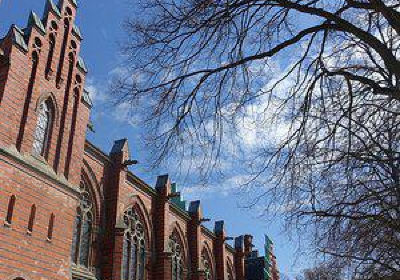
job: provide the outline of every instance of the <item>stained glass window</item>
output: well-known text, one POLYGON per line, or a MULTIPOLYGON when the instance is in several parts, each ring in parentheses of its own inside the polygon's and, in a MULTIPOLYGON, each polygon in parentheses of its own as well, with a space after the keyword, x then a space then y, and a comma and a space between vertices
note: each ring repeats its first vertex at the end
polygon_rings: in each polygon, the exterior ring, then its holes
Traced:
POLYGON ((139 267, 139 279, 144 279, 144 271, 146 256, 146 252, 144 248, 146 247, 142 246, 141 246, 140 250, 139 267))
POLYGON ((175 232, 170 236, 169 241, 169 245, 172 256, 172 262, 171 266, 172 272, 172 280, 183 280, 184 278, 184 264, 183 257, 182 246, 179 241, 179 239, 176 233, 175 232))
POLYGON ((33 149, 33 154, 43 156, 47 148, 50 131, 51 121, 52 115, 50 103, 48 100, 42 102, 39 106, 39 110, 37 123, 34 136, 33 149))
POLYGON ((213 280, 213 274, 212 270, 211 261, 209 256, 206 250, 203 250, 201 257, 203 269, 204 269, 205 277, 204 279, 207 280, 213 280))
POLYGON ((234 280, 234 276, 232 266, 233 265, 229 262, 228 261, 226 265, 227 267, 227 280, 234 280))
POLYGON ((89 213, 88 212, 85 218, 82 230, 82 234, 80 248, 79 263, 85 266, 86 267, 88 267, 89 256, 90 250, 91 241, 92 225, 92 221, 91 214, 89 213))
POLYGON ((123 245, 123 257, 122 266, 123 280, 145 280, 146 247, 144 227, 137 212, 131 208, 124 212, 124 221, 126 228, 123 245))
POLYGON ((72 261, 77 265, 89 268, 91 263, 89 262, 90 256, 90 250, 92 242, 93 223, 92 202, 91 197, 87 188, 85 184, 81 182, 80 189, 80 202, 78 207, 75 221, 75 225, 73 233, 73 240, 71 254, 72 261))

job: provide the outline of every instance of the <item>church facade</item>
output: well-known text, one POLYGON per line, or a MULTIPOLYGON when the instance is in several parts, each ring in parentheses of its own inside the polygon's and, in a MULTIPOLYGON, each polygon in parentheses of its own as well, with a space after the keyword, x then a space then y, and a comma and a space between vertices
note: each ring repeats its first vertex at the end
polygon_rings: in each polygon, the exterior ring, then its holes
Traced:
POLYGON ((158 177, 156 187, 150 187, 126 168, 131 164, 127 139, 117 140, 109 153, 104 153, 85 139, 92 104, 88 93, 84 88, 87 71, 84 61, 79 55, 82 37, 78 27, 74 23, 77 10, 76 0, 62 0, 57 5, 51 0, 47 0, 44 16, 40 18, 32 11, 26 28, 21 29, 14 25, 0 42, 0 280, 93 280, 97 279, 112 280, 181 280, 185 279, 202 280, 245 280, 245 259, 252 249, 251 236, 245 235, 235 238, 233 247, 228 244, 223 221, 216 222, 213 232, 202 225, 205 220, 202 214, 200 201, 192 201, 186 210, 168 175, 158 177))

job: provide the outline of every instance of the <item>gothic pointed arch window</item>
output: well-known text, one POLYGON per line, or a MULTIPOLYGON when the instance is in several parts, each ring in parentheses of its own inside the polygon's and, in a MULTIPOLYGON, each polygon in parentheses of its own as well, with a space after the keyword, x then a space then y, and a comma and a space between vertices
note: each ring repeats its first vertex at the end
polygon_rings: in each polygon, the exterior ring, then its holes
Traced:
POLYGON ((50 99, 46 99, 39 104, 38 111, 37 125, 36 125, 33 144, 33 154, 37 156, 41 156, 45 157, 47 154, 49 146, 52 124, 54 113, 53 105, 50 99))
POLYGON ((124 223, 126 227, 124 235, 123 249, 122 272, 122 280, 144 280, 146 275, 145 270, 146 261, 147 257, 145 229, 144 224, 141 220, 139 215, 135 209, 132 207, 125 211, 124 216, 124 223))
POLYGON ((92 197, 88 188, 86 184, 83 181, 80 185, 80 198, 79 205, 77 209, 75 220, 75 224, 73 234, 73 240, 71 254, 71 258, 73 263, 86 268, 90 268, 90 261, 91 253, 94 215, 93 202, 92 197))
POLYGON ((232 263, 229 261, 228 260, 226 264, 227 270, 227 280, 233 280, 235 279, 234 276, 232 263))
POLYGON ((212 262, 209 254, 206 249, 203 249, 202 252, 201 257, 201 261, 204 272, 204 279, 207 280, 213 280, 212 262))
POLYGON ((184 278, 184 269, 185 271, 184 260, 183 247, 181 242, 179 236, 175 230, 169 238, 169 248, 172 256, 171 257, 172 280, 183 280, 184 278))

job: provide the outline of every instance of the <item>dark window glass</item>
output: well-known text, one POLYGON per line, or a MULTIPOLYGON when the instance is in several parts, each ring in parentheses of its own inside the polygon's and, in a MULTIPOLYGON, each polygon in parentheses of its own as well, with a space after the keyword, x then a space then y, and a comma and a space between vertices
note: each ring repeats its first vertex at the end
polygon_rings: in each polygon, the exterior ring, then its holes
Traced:
POLYGON ((131 241, 130 235, 131 234, 127 233, 124 239, 123 250, 123 263, 122 267, 123 271, 123 279, 125 280, 129 280, 129 265, 130 259, 131 241))
POLYGON ((145 265, 146 254, 144 246, 141 246, 140 253, 139 271, 139 279, 144 279, 144 275, 145 265))
POLYGON ((52 213, 49 220, 48 231, 47 237, 49 241, 50 240, 53 238, 53 231, 54 225, 55 215, 52 213))
POLYGON ((54 34, 50 34, 49 39, 49 50, 47 62, 46 67, 46 74, 49 74, 50 70, 51 70, 52 62, 54 54, 55 46, 55 38, 54 34))
POLYGON ((36 207, 37 206, 33 205, 32 204, 31 211, 28 224, 28 232, 32 232, 33 230, 34 223, 36 214, 36 207))
POLYGON ((129 263, 130 271, 130 279, 135 280, 136 280, 137 264, 137 246, 136 241, 133 241, 131 248, 130 259, 130 265, 129 263))
POLYGON ((15 205, 16 199, 15 195, 12 195, 10 198, 8 206, 6 221, 9 225, 12 223, 13 214, 15 205))
POLYGON ((91 218, 89 214, 87 214, 86 217, 83 227, 80 248, 79 264, 86 266, 84 267, 88 267, 89 255, 91 245, 91 241, 92 223, 91 218))
POLYGON ((71 258, 74 263, 77 263, 77 259, 79 247, 81 231, 82 223, 82 218, 80 212, 78 209, 75 221, 75 225, 73 233, 73 239, 71 253, 71 258))

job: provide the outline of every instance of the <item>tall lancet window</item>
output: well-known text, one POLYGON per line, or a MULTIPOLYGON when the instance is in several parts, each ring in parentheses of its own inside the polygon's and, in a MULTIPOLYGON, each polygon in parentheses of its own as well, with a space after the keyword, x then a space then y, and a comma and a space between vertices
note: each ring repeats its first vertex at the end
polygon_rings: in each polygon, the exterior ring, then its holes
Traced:
POLYGON ((45 156, 47 152, 49 144, 50 133, 52 120, 53 116, 53 112, 50 100, 46 100, 41 102, 38 109, 38 118, 34 136, 33 147, 33 155, 45 156))
POLYGON ((171 270, 172 268, 172 280, 183 280, 184 278, 184 264, 183 251, 181 243, 179 242, 179 238, 175 231, 170 237, 169 240, 169 248, 172 255, 171 270))
POLYGON ((207 251, 204 249, 201 255, 201 260, 205 275, 204 279, 207 280, 213 280, 213 275, 211 259, 207 251))
POLYGON ((146 247, 145 232, 143 224, 137 212, 132 208, 131 208, 124 212, 124 222, 126 227, 123 246, 122 275, 122 280, 145 280, 146 247))
POLYGON ((93 221, 94 217, 93 212, 93 205, 90 193, 85 183, 81 183, 80 188, 80 202, 77 211, 75 221, 75 225, 73 233, 73 241, 72 245, 71 256, 72 262, 77 265, 82 266, 88 268, 90 267, 90 258, 92 241, 93 225, 93 221))
POLYGON ((234 275, 232 265, 229 261, 226 263, 227 271, 227 280, 234 280, 234 275))

